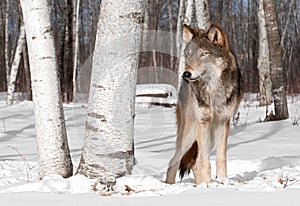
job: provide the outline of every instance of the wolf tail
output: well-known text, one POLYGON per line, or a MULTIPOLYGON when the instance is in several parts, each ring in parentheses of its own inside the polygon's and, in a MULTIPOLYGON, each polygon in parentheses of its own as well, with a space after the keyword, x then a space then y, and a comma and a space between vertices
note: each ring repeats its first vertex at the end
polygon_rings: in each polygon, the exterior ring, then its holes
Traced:
POLYGON ((192 167, 195 165, 198 154, 198 144, 196 140, 191 147, 185 154, 182 158, 180 162, 179 170, 179 175, 181 179, 185 176, 186 173, 189 174, 192 167))

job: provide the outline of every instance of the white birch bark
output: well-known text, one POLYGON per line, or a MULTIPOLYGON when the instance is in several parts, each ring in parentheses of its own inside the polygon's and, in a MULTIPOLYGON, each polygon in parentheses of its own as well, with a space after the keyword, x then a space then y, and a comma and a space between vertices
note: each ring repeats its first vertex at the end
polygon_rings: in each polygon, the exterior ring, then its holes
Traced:
POLYGON ((23 48, 25 44, 25 30, 23 22, 21 22, 20 31, 19 35, 16 49, 14 57, 10 71, 9 79, 7 85, 7 104, 9 105, 13 104, 13 100, 14 100, 13 94, 15 90, 15 84, 19 67, 22 55, 23 48))
POLYGON ((137 54, 139 48, 143 15, 141 0, 136 1, 126 0, 103 0, 101 7, 96 40, 91 81, 84 147, 79 167, 78 172, 92 178, 98 178, 106 183, 117 177, 131 173, 134 161, 133 148, 133 130, 134 108, 135 91, 137 67, 137 54))
MULTIPOLYGON (((180 40, 182 43, 181 45, 179 58, 180 58, 179 62, 178 71, 178 88, 180 88, 181 83, 182 79, 181 77, 183 72, 184 72, 185 63, 184 50, 186 46, 186 42, 184 40, 183 42, 183 37, 182 35, 180 40)), ((187 3, 185 15, 183 20, 183 24, 187 24, 190 25, 191 23, 192 16, 193 12, 194 4, 194 0, 188 0, 187 3)))
POLYGON ((259 77, 260 99, 260 105, 262 106, 271 104, 272 100, 272 86, 270 70, 269 63, 269 49, 267 35, 265 19, 264 14, 263 4, 263 0, 259 0, 258 20, 259 28, 259 48, 258 65, 259 77))
POLYGON ((57 61, 55 53, 53 37, 51 32, 50 15, 47 0, 21 0, 21 5, 23 13, 26 35, 28 46, 29 58, 31 73, 32 87, 34 106, 36 132, 39 160, 39 173, 41 177, 50 174, 59 174, 64 177, 68 177, 72 175, 72 169, 73 169, 68 146, 63 110, 60 91, 60 87, 57 70, 57 61))
POLYGON ((208 30, 211 24, 211 14, 210 16, 208 1, 206 0, 195 0, 195 9, 196 15, 197 25, 199 29, 208 30))
POLYGON ((79 63, 79 14, 80 0, 76 0, 73 4, 74 4, 74 10, 76 7, 76 11, 74 12, 75 16, 74 18, 75 26, 73 30, 74 32, 73 36, 75 41, 74 48, 74 60, 73 77, 73 101, 75 101, 77 100, 76 96, 77 92, 77 85, 76 81, 77 77, 77 72, 79 64, 78 61, 79 63))

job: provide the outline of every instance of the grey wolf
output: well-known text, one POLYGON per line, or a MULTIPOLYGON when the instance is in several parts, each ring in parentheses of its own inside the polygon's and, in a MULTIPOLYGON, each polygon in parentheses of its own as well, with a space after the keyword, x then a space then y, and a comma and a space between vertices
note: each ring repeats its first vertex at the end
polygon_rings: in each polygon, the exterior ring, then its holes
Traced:
POLYGON ((236 59, 230 49, 227 38, 223 31, 217 25, 211 25, 207 31, 198 29, 194 29, 184 24, 183 34, 184 39, 187 44, 185 50, 186 65, 185 70, 182 75, 183 80, 180 87, 176 112, 177 122, 177 131, 176 150, 174 155, 169 164, 165 182, 171 184, 175 183, 177 170, 179 169, 181 178, 187 173, 192 170, 196 184, 203 183, 209 183, 211 180, 211 173, 210 156, 213 150, 216 149, 216 174, 217 178, 227 178, 226 156, 227 140, 230 127, 230 120, 237 110, 242 97, 242 80, 240 71, 237 64, 236 59))

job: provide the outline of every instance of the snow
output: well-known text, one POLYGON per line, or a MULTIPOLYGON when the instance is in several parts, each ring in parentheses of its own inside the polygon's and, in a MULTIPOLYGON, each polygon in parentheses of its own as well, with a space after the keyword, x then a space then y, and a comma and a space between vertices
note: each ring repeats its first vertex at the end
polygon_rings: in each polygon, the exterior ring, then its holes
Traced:
MULTIPOLYGON (((261 123, 265 115, 265 107, 259 107, 253 96, 240 104, 240 117, 235 128, 232 124, 228 144, 228 179, 215 179, 215 155, 211 157, 213 182, 206 184, 194 185, 192 174, 181 181, 177 177, 177 183, 173 185, 164 184, 165 174, 169 161, 174 153, 176 136, 175 115, 175 108, 137 106, 135 124, 135 149, 136 163, 131 176, 119 178, 114 188, 108 188, 95 180, 90 180, 80 174, 66 179, 56 175, 51 175, 40 180, 37 173, 38 159, 37 155, 32 102, 23 102, 10 106, 5 106, 4 98, 0 97, 0 197, 1 205, 78 205, 82 204, 103 205, 152 205, 156 204, 191 205, 298 205, 300 198, 300 126, 292 124, 294 120, 299 120, 300 112, 300 100, 296 97, 289 99, 290 119, 284 121, 261 123)), ((83 144, 84 128, 86 116, 86 105, 78 103, 64 105, 67 129, 72 158, 75 166, 77 168, 83 144)), ((166 88, 164 89, 153 89, 145 84, 138 94, 173 92, 173 87, 153 85, 153 88, 166 88)), ((147 100, 143 97, 143 101, 161 101, 156 99, 147 100)), ((173 103, 173 99, 169 101, 173 103)))

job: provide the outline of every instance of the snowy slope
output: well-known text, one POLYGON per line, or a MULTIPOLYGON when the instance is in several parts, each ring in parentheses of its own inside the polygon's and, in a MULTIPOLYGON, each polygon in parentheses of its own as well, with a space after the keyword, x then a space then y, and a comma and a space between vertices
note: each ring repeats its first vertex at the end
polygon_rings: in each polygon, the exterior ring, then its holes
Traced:
MULTIPOLYGON (((300 126, 292 125, 292 121, 300 117, 300 100, 294 99, 289 101, 291 119, 279 122, 257 123, 265 116, 265 108, 257 107, 256 101, 243 102, 240 107, 240 117, 237 128, 232 126, 228 144, 228 179, 215 180, 208 185, 194 185, 192 175, 173 185, 168 185, 163 182, 168 163, 174 152, 176 136, 175 119, 175 108, 154 107, 146 108, 136 107, 135 144, 136 165, 132 176, 119 178, 113 191, 106 191, 103 186, 94 181, 79 175, 66 179, 53 175, 40 180, 37 179, 37 158, 34 125, 33 106, 30 101, 7 107, 4 102, 0 102, 0 197, 1 205, 61 205, 72 204, 76 205, 89 203, 93 205, 152 205, 156 204, 193 205, 217 205, 221 204, 232 205, 300 205, 300 126)), ((86 107, 79 104, 65 105, 65 111, 70 147, 74 165, 78 164, 83 142, 86 107)), ((211 156, 213 178, 215 175, 215 157, 211 156)))

